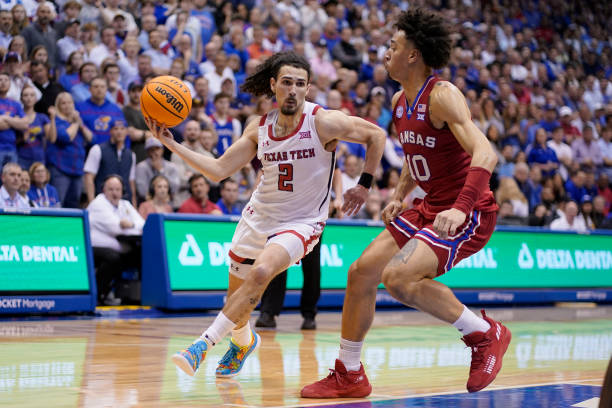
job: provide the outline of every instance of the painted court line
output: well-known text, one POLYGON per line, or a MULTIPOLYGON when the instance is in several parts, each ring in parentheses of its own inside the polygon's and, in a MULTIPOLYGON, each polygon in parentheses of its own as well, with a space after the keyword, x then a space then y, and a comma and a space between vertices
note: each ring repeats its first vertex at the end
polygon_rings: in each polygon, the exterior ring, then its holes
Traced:
POLYGON ((597 384, 591 384, 601 386, 603 382, 603 378, 593 378, 591 379, 585 379, 568 381, 565 383, 570 384, 584 385, 582 383, 597 382, 597 384))
MULTIPOLYGON (((285 405, 266 408, 289 408, 312 407, 317 407, 335 405, 341 405, 358 403, 373 402, 392 400, 417 398, 434 396, 458 394, 469 394, 465 389, 432 393, 396 395, 392 395, 370 394, 375 398, 369 398, 342 400, 330 399, 329 401, 317 403, 301 403, 293 405, 285 405)), ((592 381, 597 379, 584 379, 586 380, 564 381, 548 382, 532 384, 505 386, 494 386, 485 390, 487 391, 494 391, 535 387, 555 385, 568 384, 583 385, 582 382, 592 381)), ((261 406, 233 404, 226 404, 224 405, 245 408, 258 408, 261 406)))

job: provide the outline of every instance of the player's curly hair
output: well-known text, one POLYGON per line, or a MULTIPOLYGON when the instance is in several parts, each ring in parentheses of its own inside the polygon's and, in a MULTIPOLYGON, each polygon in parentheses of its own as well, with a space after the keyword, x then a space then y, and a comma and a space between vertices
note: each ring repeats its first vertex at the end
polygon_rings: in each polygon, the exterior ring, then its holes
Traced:
POLYGON ((405 34, 406 39, 412 41, 423 57, 425 64, 430 67, 437 69, 446 66, 450 58, 452 43, 450 27, 442 16, 432 11, 421 8, 412 8, 401 13, 395 26, 398 30, 402 30, 405 34))
POLYGON ((303 69, 307 71, 307 80, 310 81, 311 70, 309 62, 302 56, 291 51, 277 53, 271 56, 260 65, 255 73, 246 78, 241 88, 242 92, 247 92, 255 96, 266 95, 270 97, 275 96, 270 87, 270 78, 276 78, 282 66, 290 66, 303 69))

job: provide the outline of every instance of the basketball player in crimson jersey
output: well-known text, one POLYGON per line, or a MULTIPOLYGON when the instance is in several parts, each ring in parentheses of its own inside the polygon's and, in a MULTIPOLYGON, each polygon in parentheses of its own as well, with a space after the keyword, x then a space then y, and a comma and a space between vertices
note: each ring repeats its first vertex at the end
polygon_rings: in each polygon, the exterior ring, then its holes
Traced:
POLYGON ((479 391, 492 382, 501 368, 503 356, 511 339, 511 333, 506 327, 483 314, 481 318, 461 304, 448 287, 433 279, 447 272, 461 260, 477 252, 484 247, 493 232, 498 208, 489 187, 489 179, 497 159, 486 138, 472 121, 464 96, 455 86, 434 76, 433 69, 441 68, 448 62, 451 46, 449 30, 442 18, 433 12, 412 8, 399 16, 389 49, 385 56, 385 65, 390 77, 401 83, 403 90, 392 97, 393 117, 406 159, 392 200, 382 212, 387 227, 366 249, 360 258, 350 267, 342 320, 342 334, 339 356, 329 376, 302 389, 301 396, 309 398, 364 397, 370 394, 371 388, 360 361, 363 340, 373 320, 377 287, 381 281, 392 296, 404 304, 419 309, 455 326, 463 335, 462 339, 472 350, 472 360, 467 387, 469 392, 479 391), (428 194, 414 209, 402 211, 402 203, 407 194, 418 185, 428 194))
POLYGON ((339 111, 321 109, 318 105, 305 101, 310 82, 310 65, 304 58, 290 51, 271 56, 244 83, 243 90, 257 96, 264 95, 275 96, 279 107, 249 124, 240 138, 217 160, 192 151, 175 141, 168 130, 147 119, 147 123, 156 138, 207 177, 219 181, 236 173, 257 155, 263 165, 263 177, 245 208, 236 229, 229 254, 231 259, 227 302, 210 327, 186 349, 175 354, 171 360, 188 375, 194 375, 209 350, 231 332, 230 347, 216 369, 216 377, 230 377, 239 373, 246 358, 259 346, 261 339, 249 326, 249 317, 271 279, 305 256, 318 242, 327 218, 330 199, 331 178, 335 167, 335 150, 338 139, 365 144, 367 148, 363 174, 358 185, 345 193, 343 211, 349 214, 356 213, 366 200, 374 172, 382 156, 386 136, 382 129, 358 117, 350 117, 339 111))

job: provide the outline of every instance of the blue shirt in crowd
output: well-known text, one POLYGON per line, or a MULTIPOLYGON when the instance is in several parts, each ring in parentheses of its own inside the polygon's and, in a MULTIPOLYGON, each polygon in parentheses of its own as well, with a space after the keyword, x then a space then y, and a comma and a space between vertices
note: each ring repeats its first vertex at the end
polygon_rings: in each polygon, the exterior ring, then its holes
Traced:
MULTIPOLYGON (((0 115, 8 112, 11 117, 24 117, 24 112, 20 103, 16 101, 9 98, 0 98, 0 115)), ((8 128, 0 131, 0 151, 16 151, 16 131, 12 128, 8 128)))
POLYGON ((560 122, 556 120, 551 121, 551 122, 543 120, 539 121, 539 126, 543 128, 548 132, 553 132, 556 128, 561 126, 560 122))
POLYGON ((83 169, 85 158, 85 139, 80 129, 73 140, 71 141, 69 136, 67 130, 72 124, 56 116, 57 139, 55 143, 48 144, 47 149, 47 163, 54 166, 63 173, 70 176, 78 176, 83 175, 83 169))
POLYGON ((566 193, 569 198, 575 201, 579 204, 581 204, 584 196, 587 195, 587 191, 585 187, 577 187, 570 178, 565 184, 566 193))
MULTIPOLYGON (((529 164, 536 163, 541 164, 545 164, 551 162, 559 164, 559 161, 555 152, 548 146, 544 147, 537 145, 531 149, 528 155, 527 160, 529 164)), ((542 177, 548 177, 554 175, 557 169, 553 169, 548 171, 542 171, 542 177)))
MULTIPOLYGON (((125 121, 123 113, 119 107, 106 98, 101 106, 96 104, 90 98, 83 102, 77 104, 76 108, 79 112, 84 123, 93 133, 92 144, 99 144, 108 141, 110 138, 110 123, 113 119, 117 120, 119 119, 125 121)), ((129 146, 129 137, 126 141, 126 146, 129 146)))
POLYGON ((190 15, 195 17, 199 20, 201 28, 201 34, 202 44, 207 44, 210 40, 212 36, 216 31, 216 25, 214 16, 208 11, 204 10, 200 10, 192 9, 190 15))
POLYGON ((223 214, 228 215, 241 215, 241 209, 239 205, 235 203, 230 209, 227 208, 222 199, 219 199, 219 200, 216 204, 221 210, 223 214))
POLYGON ((45 154, 44 143, 45 135, 44 126, 50 123, 48 116, 40 113, 36 113, 34 121, 29 125, 27 130, 23 133, 23 142, 18 147, 18 155, 19 157, 28 161, 36 161, 45 162, 45 154))
POLYGON ((53 207, 61 207, 61 203, 57 191, 53 185, 46 184, 42 189, 32 185, 30 189, 27 194, 29 199, 38 207, 44 208, 53 207))
POLYGON ((217 150, 219 155, 222 155, 229 147, 233 143, 234 125, 232 118, 228 116, 226 123, 224 124, 219 123, 214 116, 212 118, 218 138, 217 150))
MULTIPOLYGON (((70 92, 71 92, 72 87, 80 83, 80 78, 78 73, 74 73, 72 74, 64 74, 60 76, 59 80, 60 86, 61 84, 65 91, 70 92)), ((86 97, 82 100, 87 99, 86 97)))

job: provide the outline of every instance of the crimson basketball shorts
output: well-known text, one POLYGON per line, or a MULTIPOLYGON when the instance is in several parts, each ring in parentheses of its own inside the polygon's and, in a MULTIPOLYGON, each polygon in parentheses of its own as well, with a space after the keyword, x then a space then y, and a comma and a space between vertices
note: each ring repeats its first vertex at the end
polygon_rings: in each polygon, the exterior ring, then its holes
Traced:
POLYGON ((433 219, 426 218, 416 207, 403 212, 390 223, 387 228, 394 238, 400 249, 412 238, 421 240, 433 250, 438 259, 438 266, 437 275, 439 276, 447 272, 460 261, 476 253, 484 247, 490 238, 495 228, 497 212, 484 212, 473 210, 462 226, 456 230, 455 235, 442 239, 433 229, 433 219))

